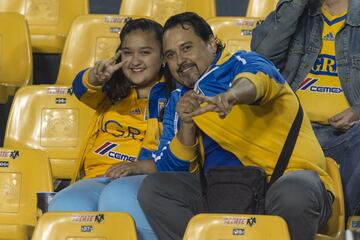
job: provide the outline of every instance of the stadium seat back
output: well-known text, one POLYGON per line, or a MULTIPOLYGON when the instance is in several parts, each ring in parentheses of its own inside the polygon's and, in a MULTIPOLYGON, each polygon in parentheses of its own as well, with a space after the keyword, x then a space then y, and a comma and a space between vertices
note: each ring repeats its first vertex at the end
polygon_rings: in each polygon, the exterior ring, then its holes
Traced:
POLYGON ((6 103, 8 96, 12 92, 11 88, 16 88, 27 85, 32 83, 32 56, 30 38, 28 27, 24 16, 14 12, 10 13, 0 13, 0 91, 1 97, 0 103, 6 103))
POLYGON ((201 16, 206 19, 216 16, 216 7, 215 0, 151 0, 122 0, 120 8, 120 15, 143 15, 152 17, 158 21, 159 23, 164 24, 169 17, 176 14, 187 11, 195 12, 201 16))
POLYGON ((277 216, 254 215, 224 214, 198 214, 193 217, 188 224, 184 237, 184 240, 200 240, 204 239, 211 240, 225 239, 229 240, 236 239, 252 240, 256 239, 277 240, 290 240, 290 238, 286 222, 281 218, 277 216))
POLYGON ((36 205, 37 201, 36 192, 53 192, 51 171, 48 159, 46 155, 43 151, 37 150, 13 148, 0 148, 0 197, 1 201, 0 208, 0 239, 29 239, 32 231, 36 223, 37 211, 36 205))
POLYGON ((76 19, 73 23, 66 42, 62 56, 60 66, 58 77, 56 83, 61 85, 66 84, 70 84, 78 72, 90 66, 94 66, 96 61, 101 60, 110 59, 115 54, 116 50, 120 43, 119 34, 121 30, 128 18, 127 16, 107 15, 89 15, 85 16, 82 16, 76 19))
POLYGON ((24 12, 25 1, 23 0, 4 0, 0 1, 0 12, 15 12, 23 14, 24 12))
POLYGON ((57 240, 61 239, 72 240, 85 240, 89 239, 94 240, 116 240, 121 239, 132 240, 136 240, 136 233, 134 221, 128 213, 114 212, 47 212, 40 218, 33 235, 32 240, 57 240))
POLYGON ((0 7, 0 11, 3 12, 15 11, 24 15, 28 22, 30 28, 33 51, 41 53, 61 53, 68 32, 72 22, 77 17, 81 15, 88 14, 88 0, 25 0, 1 0, 0 7))
POLYGON ((268 14, 276 9, 276 7, 278 0, 249 0, 248 6, 246 14, 247 17, 251 17, 266 18, 268 14))
POLYGON ((252 35, 252 31, 261 20, 260 18, 236 17, 216 17, 207 20, 211 27, 214 33, 217 37, 219 39, 225 44, 226 49, 232 53, 234 53, 238 50, 250 50, 250 44, 252 35))
POLYGON ((51 163, 53 177, 69 179, 73 176, 73 171, 75 171, 76 162, 79 158, 82 147, 82 141, 87 133, 94 111, 84 104, 80 102, 72 92, 71 88, 63 86, 39 85, 35 86, 29 86, 21 88, 16 94, 10 111, 5 134, 4 142, 4 146, 11 147, 39 149, 46 151, 51 163))
POLYGON ((329 174, 333 180, 335 184, 335 199, 332 208, 332 215, 327 224, 325 228, 321 230, 321 232, 316 236, 316 240, 338 240, 343 239, 344 234, 345 222, 345 212, 343 192, 342 184, 338 165, 334 160, 330 158, 326 158, 327 168, 329 174))

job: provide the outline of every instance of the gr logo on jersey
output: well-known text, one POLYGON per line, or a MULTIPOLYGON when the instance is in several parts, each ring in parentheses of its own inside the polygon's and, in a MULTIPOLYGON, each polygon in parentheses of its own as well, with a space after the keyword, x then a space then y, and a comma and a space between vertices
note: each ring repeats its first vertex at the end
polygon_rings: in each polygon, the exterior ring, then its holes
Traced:
MULTIPOLYGON (((110 133, 112 135, 117 138, 130 138, 130 137, 135 140, 142 141, 143 141, 143 135, 141 130, 135 127, 131 126, 123 126, 120 122, 113 120, 108 120, 102 124, 101 129, 104 132, 110 133)), ((132 109, 135 111, 130 114, 136 114, 136 109, 132 109)))
POLYGON ((308 77, 310 78, 306 78, 300 86, 298 90, 304 91, 308 91, 322 93, 328 93, 339 94, 343 91, 342 89, 338 87, 326 86, 317 86, 314 84, 320 80, 318 79, 308 77))
POLYGON ((105 142, 105 143, 98 147, 94 152, 96 154, 102 156, 106 155, 110 158, 117 160, 123 161, 134 162, 136 159, 136 157, 131 156, 124 154, 112 151, 111 150, 117 146, 118 146, 118 144, 110 142, 105 142))
POLYGON ((338 74, 336 60, 335 56, 324 54, 320 54, 316 61, 315 62, 310 72, 317 75, 337 76, 338 76, 338 74))

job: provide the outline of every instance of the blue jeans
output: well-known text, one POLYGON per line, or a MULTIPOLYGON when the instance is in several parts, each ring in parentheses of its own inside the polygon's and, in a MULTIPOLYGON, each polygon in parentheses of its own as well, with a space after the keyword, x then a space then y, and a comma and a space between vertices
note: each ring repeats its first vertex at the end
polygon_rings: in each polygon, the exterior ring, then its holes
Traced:
POLYGON ((138 190, 143 180, 146 175, 136 175, 112 180, 108 178, 101 178, 83 179, 73 184, 56 194, 49 206, 49 211, 91 211, 114 212, 127 212, 134 218, 137 228, 139 239, 150 240, 156 240, 157 238, 140 207, 137 198, 138 190))
POLYGON ((333 158, 340 166, 340 173, 342 180, 345 198, 346 217, 353 215, 358 207, 360 207, 360 124, 356 123, 352 128, 344 132, 337 130, 331 126, 317 124, 313 124, 313 128, 319 142, 326 156, 333 158))

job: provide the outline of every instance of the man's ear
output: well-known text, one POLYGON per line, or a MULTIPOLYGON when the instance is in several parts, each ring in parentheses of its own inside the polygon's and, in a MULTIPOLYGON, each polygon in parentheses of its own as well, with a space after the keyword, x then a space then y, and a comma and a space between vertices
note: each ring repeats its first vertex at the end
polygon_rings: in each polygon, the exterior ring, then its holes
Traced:
POLYGON ((211 36, 209 40, 209 43, 208 43, 213 55, 215 56, 217 52, 217 44, 216 44, 217 42, 215 37, 213 36, 211 36))

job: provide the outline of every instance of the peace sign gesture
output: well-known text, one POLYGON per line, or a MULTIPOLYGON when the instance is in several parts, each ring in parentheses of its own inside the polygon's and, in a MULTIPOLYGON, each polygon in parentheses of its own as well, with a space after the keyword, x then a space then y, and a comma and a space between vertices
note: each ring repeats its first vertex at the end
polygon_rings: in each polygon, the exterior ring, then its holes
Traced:
POLYGON ((110 79, 114 72, 121 68, 125 63, 125 61, 118 63, 116 63, 116 61, 119 57, 121 55, 121 51, 120 50, 109 60, 101 60, 96 62, 94 67, 90 70, 89 77, 89 83, 95 86, 103 85, 105 83, 110 79))

